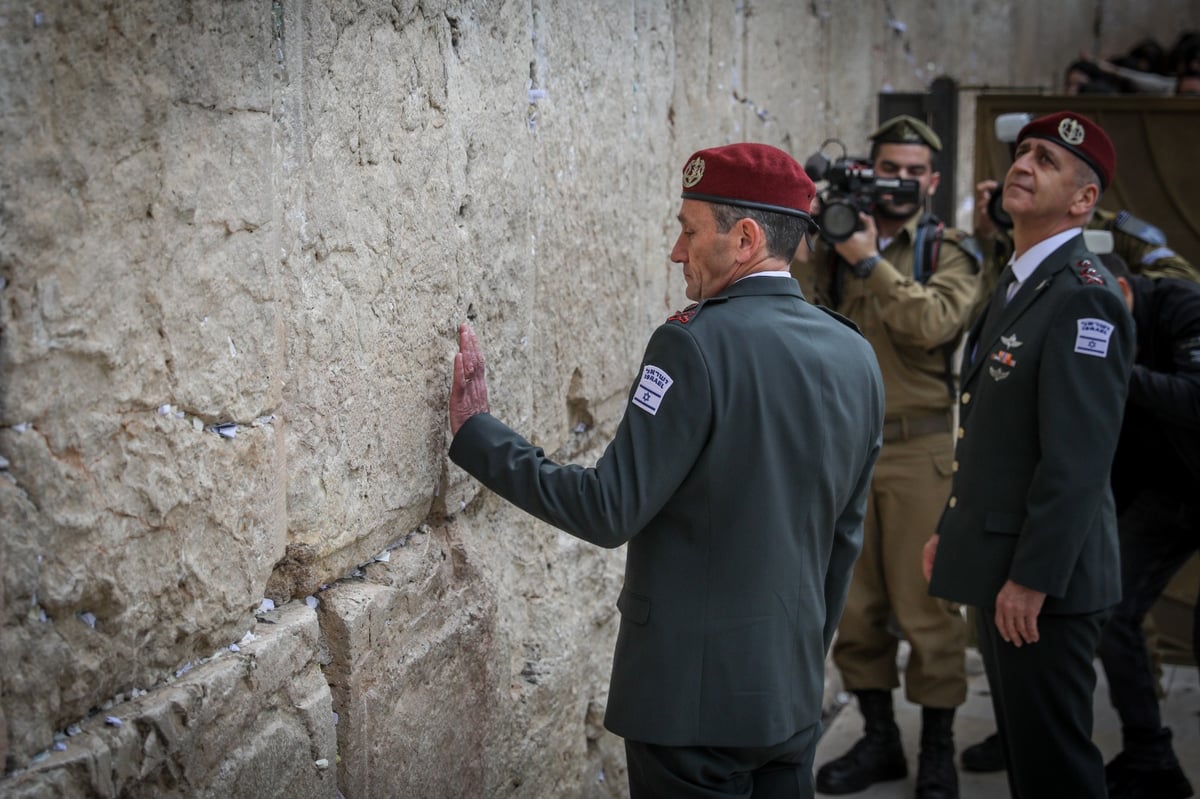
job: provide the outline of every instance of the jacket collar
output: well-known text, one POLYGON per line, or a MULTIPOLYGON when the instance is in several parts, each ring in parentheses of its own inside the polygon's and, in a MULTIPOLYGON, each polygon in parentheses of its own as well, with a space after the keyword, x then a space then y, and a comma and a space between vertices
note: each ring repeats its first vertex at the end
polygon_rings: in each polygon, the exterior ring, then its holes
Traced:
POLYGON ((782 295, 789 295, 804 298, 798 283, 792 276, 748 276, 733 283, 719 294, 709 299, 713 300, 743 296, 782 295))
POLYGON ((988 326, 991 332, 988 341, 980 338, 986 318, 986 313, 981 315, 972 328, 968 342, 968 353, 973 352, 972 362, 961 379, 964 385, 981 367, 1001 336, 1006 333, 1021 316, 1045 294, 1045 290, 1077 259, 1088 253, 1082 235, 1069 240, 1045 258, 1022 285, 1004 308, 998 324, 988 326))

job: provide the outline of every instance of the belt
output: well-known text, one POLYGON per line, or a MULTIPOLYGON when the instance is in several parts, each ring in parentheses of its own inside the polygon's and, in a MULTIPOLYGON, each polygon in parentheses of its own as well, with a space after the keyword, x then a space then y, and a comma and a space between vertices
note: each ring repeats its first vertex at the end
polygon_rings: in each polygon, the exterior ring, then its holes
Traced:
POLYGON ((948 412, 933 416, 911 417, 902 417, 885 421, 882 430, 882 439, 885 443, 893 441, 906 440, 924 435, 945 434, 952 432, 952 423, 948 412))

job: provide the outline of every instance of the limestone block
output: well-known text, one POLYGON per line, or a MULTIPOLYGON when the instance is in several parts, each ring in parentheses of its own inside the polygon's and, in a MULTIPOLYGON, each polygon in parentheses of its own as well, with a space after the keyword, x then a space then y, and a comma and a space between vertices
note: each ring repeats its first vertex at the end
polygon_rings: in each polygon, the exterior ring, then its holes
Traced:
POLYGON ((495 610, 476 600, 464 602, 465 596, 420 597, 377 584, 346 582, 321 593, 323 623, 328 631, 333 659, 328 672, 335 698, 334 705, 339 717, 339 783, 344 793, 358 797, 409 796, 488 796, 485 752, 489 737, 496 733, 495 715, 501 686, 494 647, 495 610))
POLYGON ((304 603, 292 603, 272 613, 254 628, 254 640, 243 640, 236 653, 224 649, 205 662, 135 698, 121 700, 80 721, 56 739, 61 748, 40 754, 33 766, 9 775, 0 785, 2 794, 17 798, 49 796, 196 797, 235 799, 337 797, 336 766, 337 750, 329 688, 315 655, 321 652, 316 614, 304 603))
POLYGON ((586 546, 525 517, 491 497, 481 502, 482 518, 467 525, 453 524, 417 534, 389 553, 388 561, 369 564, 362 580, 343 581, 320 593, 320 612, 332 659, 327 671, 338 716, 341 790, 348 796, 613 796, 624 790, 620 741, 597 727, 607 683, 608 658, 615 635, 615 598, 619 585, 620 554, 586 546))
MULTIPOLYGON (((446 402, 457 323, 472 318, 485 327, 492 318, 522 330, 529 241, 523 195, 529 71, 525 19, 513 5, 481 10, 456 6, 427 12, 413 3, 360 12, 350 3, 285 6, 285 61, 291 80, 283 99, 281 169, 296 183, 288 190, 281 220, 290 234, 285 263, 287 352, 289 562, 274 591, 302 592, 339 576, 420 525, 443 490, 441 484, 447 433, 446 402)), ((505 370, 497 365, 493 378, 501 382, 505 370)))
MULTIPOLYGON (((274 461, 277 431, 270 425, 249 429, 233 441, 193 428, 186 421, 145 412, 108 431, 109 446, 86 464, 75 457, 57 457, 39 431, 0 431, 0 443, 11 462, 16 485, 5 490, 6 555, 4 636, 6 656, 0 664, 13 755, 21 759, 49 745, 49 735, 107 697, 153 681, 155 676, 237 640, 244 632, 281 543, 276 519, 278 491, 272 474, 259 466, 274 461), (92 487, 108 486, 103 498, 92 487)), ((103 438, 103 420, 96 419, 95 434, 103 438)))
POLYGON ((6 154, 0 169, 5 211, 0 257, 5 279, 0 315, 4 377, 0 441, 12 483, 4 492, 4 636, 3 691, 11 755, 19 764, 50 743, 49 734, 103 701, 239 638, 259 600, 271 566, 283 551, 282 495, 277 474, 282 439, 272 418, 281 398, 280 344, 273 280, 279 243, 272 228, 270 78, 270 14, 244 8, 194 9, 177 16, 140 2, 80 24, 64 9, 3 14, 6 154), (213 431, 219 423, 237 423, 242 434, 234 441, 213 431), (217 61, 199 56, 221 51, 217 61))

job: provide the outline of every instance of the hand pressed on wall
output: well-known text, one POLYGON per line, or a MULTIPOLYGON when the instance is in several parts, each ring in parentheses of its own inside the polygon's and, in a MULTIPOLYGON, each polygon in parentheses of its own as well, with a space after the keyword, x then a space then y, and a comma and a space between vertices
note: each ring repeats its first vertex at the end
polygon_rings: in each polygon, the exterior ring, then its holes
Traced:
POLYGON ((465 323, 459 326, 459 352, 455 355, 453 380, 449 403, 449 412, 451 431, 455 435, 464 423, 475 414, 490 412, 486 382, 484 360, 476 337, 469 324, 465 323))

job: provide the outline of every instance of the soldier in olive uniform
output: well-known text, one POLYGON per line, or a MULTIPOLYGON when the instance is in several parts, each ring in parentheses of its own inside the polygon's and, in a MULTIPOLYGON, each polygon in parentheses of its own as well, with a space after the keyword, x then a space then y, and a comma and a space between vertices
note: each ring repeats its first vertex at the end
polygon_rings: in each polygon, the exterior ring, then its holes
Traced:
POLYGON ((1070 111, 1031 120, 1018 134, 1015 158, 1004 183, 1003 204, 1013 219, 1014 259, 1005 269, 986 311, 973 326, 966 341, 954 483, 934 537, 926 545, 922 563, 933 595, 975 607, 977 629, 1013 797, 1098 797, 1107 795, 1104 762, 1092 739, 1093 663, 1102 629, 1121 593, 1115 502, 1108 478, 1119 435, 1135 349, 1133 321, 1113 278, 1083 242, 1082 230, 1114 172, 1116 156, 1111 142, 1099 125, 1070 111))
POLYGON ((792 270, 809 299, 846 315, 860 326, 879 358, 886 388, 884 444, 872 483, 863 546, 832 655, 847 689, 856 695, 865 723, 865 734, 848 753, 820 767, 817 789, 830 794, 857 793, 874 782, 906 777, 908 768, 893 713, 892 690, 899 685, 895 622, 912 647, 904 679, 908 699, 922 706, 922 732, 916 796, 929 799, 958 796, 952 727, 955 710, 966 698, 965 656, 966 626, 957 607, 929 595, 919 564, 921 548, 935 528, 941 506, 949 492, 953 456, 952 413, 956 390, 953 357, 977 299, 979 276, 978 252, 966 235, 921 212, 925 198, 936 190, 939 177, 934 161, 942 143, 929 127, 912 117, 902 116, 889 120, 870 136, 875 176, 916 180, 921 194, 916 203, 879 202, 870 214, 860 214, 861 229, 839 244, 820 242, 806 260, 794 260, 792 270))
POLYGON ((682 265, 691 307, 669 318, 650 339, 615 437, 594 468, 557 464, 489 413, 482 358, 473 332, 462 326, 450 401, 451 459, 511 503, 579 538, 608 548, 628 543, 624 583, 617 604, 621 617, 604 725, 625 739, 632 799, 738 796, 812 797, 812 762, 820 726, 825 662, 859 549, 871 470, 880 448, 884 389, 873 352, 850 322, 808 304, 787 270, 808 222, 814 186, 791 156, 765 144, 739 144, 699 151, 686 162, 679 219, 682 229, 670 258, 682 265))

